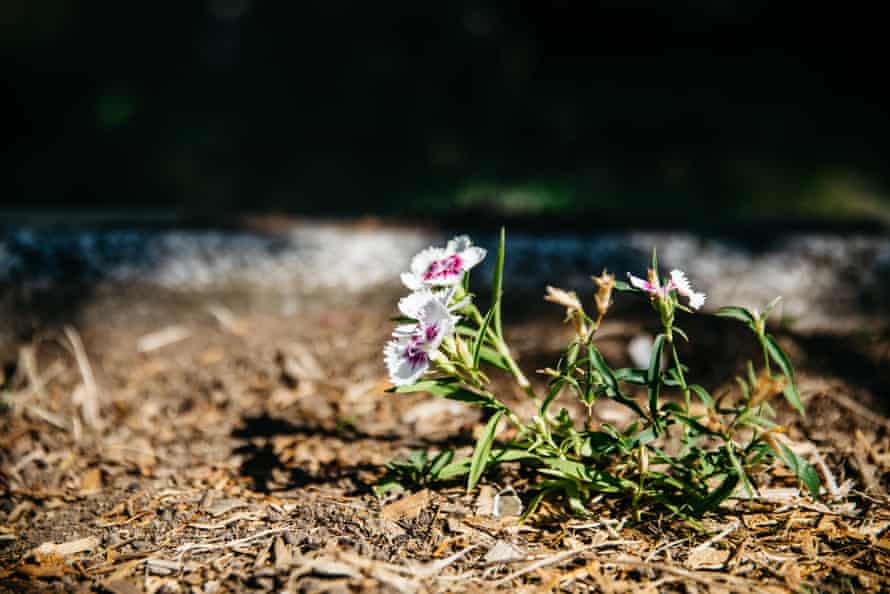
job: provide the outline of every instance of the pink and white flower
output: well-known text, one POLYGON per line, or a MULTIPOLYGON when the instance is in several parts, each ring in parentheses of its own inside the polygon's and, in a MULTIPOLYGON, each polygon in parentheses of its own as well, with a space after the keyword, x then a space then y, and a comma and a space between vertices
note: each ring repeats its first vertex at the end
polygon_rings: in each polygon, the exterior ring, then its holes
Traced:
POLYGON ((477 246, 473 246, 469 237, 465 235, 460 235, 449 241, 445 248, 430 247, 417 254, 412 260, 410 267, 410 272, 402 273, 401 278, 402 282, 410 289, 416 291, 426 287, 433 287, 454 286, 461 282, 465 273, 482 261, 486 255, 486 250, 477 246))
POLYGON ((434 294, 430 289, 422 289, 400 300, 399 309, 402 314, 417 321, 398 326, 393 333, 394 338, 384 347, 384 360, 392 383, 397 386, 414 384, 428 370, 431 358, 446 338, 454 334, 456 325, 460 318, 452 313, 465 305, 465 300, 451 306, 447 305, 455 291, 451 290, 434 294))
POLYGON ((651 269, 648 280, 640 278, 628 273, 629 280, 632 286, 660 299, 664 299, 671 291, 675 291, 680 295, 688 298, 688 304, 693 309, 699 309, 704 303, 706 299, 705 293, 694 291, 685 273, 678 269, 673 269, 670 274, 670 278, 668 282, 665 286, 661 286, 660 282, 656 274, 651 269))

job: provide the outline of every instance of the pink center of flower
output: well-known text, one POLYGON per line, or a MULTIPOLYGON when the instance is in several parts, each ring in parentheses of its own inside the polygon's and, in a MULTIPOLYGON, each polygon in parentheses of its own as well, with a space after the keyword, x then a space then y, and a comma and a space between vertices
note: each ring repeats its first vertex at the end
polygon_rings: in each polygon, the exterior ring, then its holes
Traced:
POLYGON ((432 342, 438 337, 439 333, 439 328, 437 324, 433 324, 428 326, 424 329, 424 334, 426 342, 432 342))
POLYGON ((427 363, 428 358, 427 353, 416 344, 411 344, 406 349, 404 353, 404 357, 413 370, 427 363))
POLYGON ((446 279, 459 275, 463 272, 463 263, 461 258, 458 254, 453 254, 442 259, 433 261, 423 274, 423 281, 446 279))

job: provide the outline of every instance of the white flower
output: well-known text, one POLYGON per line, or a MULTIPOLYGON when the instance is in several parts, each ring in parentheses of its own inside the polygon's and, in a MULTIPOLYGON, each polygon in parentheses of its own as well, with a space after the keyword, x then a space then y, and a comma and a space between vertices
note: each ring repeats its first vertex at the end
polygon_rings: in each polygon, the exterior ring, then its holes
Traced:
POLYGON ((670 274, 671 279, 668 286, 672 285, 677 291, 677 293, 688 298, 690 307, 696 310, 700 308, 704 303, 706 299, 705 293, 699 292, 695 292, 692 288, 684 272, 678 269, 673 269, 670 274))
POLYGON ((628 273, 629 280, 631 285, 653 296, 661 299, 665 298, 670 291, 675 290, 678 294, 688 298, 690 307, 697 310, 704 304, 706 297, 705 293, 695 292, 692 288, 685 273, 678 269, 673 269, 670 274, 670 279, 664 287, 661 286, 657 277, 650 269, 649 274, 649 280, 640 278, 628 273))
POLYGON ((402 282, 410 289, 416 291, 426 287, 433 287, 454 286, 461 282, 465 273, 482 261, 486 255, 486 250, 473 245, 469 237, 461 234, 448 242, 445 248, 430 247, 415 255, 410 266, 410 272, 402 273, 401 278, 402 282))
POLYGON ((392 383, 397 386, 413 384, 427 371, 432 354, 440 347, 444 339, 454 334, 456 325, 460 318, 452 312, 464 306, 465 300, 451 306, 447 305, 454 293, 453 289, 438 293, 434 293, 428 289, 422 289, 400 300, 399 309, 402 314, 417 321, 398 326, 393 333, 394 339, 384 347, 384 359, 392 383))

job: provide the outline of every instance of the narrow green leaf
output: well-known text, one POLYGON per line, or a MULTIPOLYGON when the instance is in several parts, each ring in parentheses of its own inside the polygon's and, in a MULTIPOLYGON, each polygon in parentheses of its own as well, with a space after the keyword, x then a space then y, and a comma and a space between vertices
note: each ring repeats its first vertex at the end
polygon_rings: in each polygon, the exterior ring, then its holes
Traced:
POLYGON ((750 311, 745 308, 736 306, 726 306, 720 308, 715 314, 716 316, 736 319, 746 323, 754 327, 756 324, 756 318, 750 311))
POLYGON ((715 402, 714 400, 705 388, 697 384, 693 384, 688 386, 690 390, 696 394, 701 400, 703 404, 709 408, 715 407, 715 402))
POLYGON ((658 399, 660 388, 660 373, 663 347, 666 338, 664 334, 659 334, 655 339, 650 355, 650 363, 647 372, 648 396, 650 412, 653 420, 657 419, 658 403, 658 399))
POLYGON ((436 396, 462 402, 473 405, 497 409, 505 408, 503 404, 489 396, 470 391, 456 382, 446 382, 438 380, 426 380, 410 385, 393 387, 389 391, 395 393, 403 393, 426 392, 436 396))
POLYGON ((509 366, 504 357, 494 349, 484 345, 480 349, 480 358, 481 360, 502 370, 509 371, 509 366))
POLYGON ((496 264, 493 276, 492 289, 493 293, 494 327, 495 332, 499 338, 503 339, 503 333, 501 317, 502 287, 505 252, 505 228, 501 226, 496 264))
POLYGON ((739 481, 739 476, 735 473, 728 473, 722 482, 712 491, 705 497, 696 504, 697 512, 702 513, 716 509, 724 501, 731 495, 739 481))
MULTIPOLYGON (((494 464, 504 462, 512 462, 538 458, 535 454, 520 448, 500 448, 492 450, 489 456, 489 464, 494 464)), ((442 469, 439 473, 438 479, 444 481, 456 478, 464 475, 469 472, 471 464, 471 458, 465 458, 460 460, 451 462, 442 469)))
POLYGON ((470 492, 476 486, 484 471, 487 465, 498 424, 506 411, 502 409, 496 412, 490 419, 478 440, 471 459, 467 485, 467 491, 470 492))
POLYGON ((595 367, 602 377, 608 388, 612 391, 617 393, 618 389, 618 385, 617 380, 613 372, 606 362, 603 356, 596 348, 591 346, 590 349, 590 357, 595 367))
POLYGON ((766 334, 764 338, 765 338, 767 349, 771 358, 776 362, 789 380, 793 380, 794 376, 794 371, 790 360, 772 335, 766 334))
POLYGON ((433 460, 430 466, 429 474, 434 480, 438 478, 442 470, 449 464, 450 464, 454 456, 453 450, 446 449, 440 452, 433 460))
POLYGON ((777 296, 764 307, 761 316, 761 320, 766 320, 770 313, 781 300, 782 298, 781 296, 777 296))
POLYGON ((615 280, 613 288, 618 291, 624 291, 622 292, 633 291, 637 290, 631 286, 628 282, 620 280, 615 280))
POLYGON ((799 393, 795 384, 792 380, 788 382, 783 390, 783 395, 792 407, 796 409, 802 416, 805 416, 805 410, 802 404, 799 393))
POLYGON ((656 274, 657 276, 658 269, 657 252, 656 247, 653 247, 651 259, 651 268, 656 274))
POLYGON ((814 468, 807 462, 798 456, 789 448, 784 443, 778 443, 781 456, 786 465, 807 487, 814 499, 819 500, 820 479, 814 468))
POLYGON ((496 304, 493 305, 487 313, 485 317, 477 335, 473 349, 473 369, 478 369, 481 351, 485 341, 486 332, 491 322, 493 316, 496 310, 496 304))
POLYGON ((647 385, 648 381, 648 370, 644 369, 628 368, 622 368, 614 370, 614 375, 617 380, 638 385, 647 385))
POLYGON ((755 496, 755 491, 743 467, 734 452, 732 443, 726 445, 724 449, 728 456, 735 470, 742 482, 746 492, 751 499, 755 496))

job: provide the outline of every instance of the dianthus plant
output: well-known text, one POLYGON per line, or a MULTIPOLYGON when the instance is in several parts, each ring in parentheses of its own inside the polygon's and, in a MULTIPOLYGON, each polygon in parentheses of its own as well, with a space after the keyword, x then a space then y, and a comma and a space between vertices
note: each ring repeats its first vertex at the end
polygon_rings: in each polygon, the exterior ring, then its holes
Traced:
POLYGON ((539 372, 546 376, 546 389, 538 394, 521 370, 505 340, 501 317, 504 240, 502 229, 492 283, 492 304, 483 314, 470 290, 470 272, 487 254, 466 236, 455 237, 443 248, 429 248, 416 255, 401 280, 412 292, 399 301, 398 325, 383 352, 394 392, 424 392, 487 409, 487 422, 470 458, 457 460, 450 449, 431 457, 417 453, 408 461, 393 462, 377 490, 465 478, 468 491, 474 488, 487 469, 502 462, 517 462, 534 471, 528 514, 545 498, 563 501, 572 513, 585 514, 589 500, 598 493, 626 499, 638 520, 649 510, 667 510, 690 521, 716 507, 737 490, 753 497, 757 491, 755 476, 778 458, 818 498, 819 480, 814 468, 794 453, 781 438, 769 400, 780 394, 803 415, 790 360, 766 327, 766 321, 778 298, 760 312, 738 307, 721 307, 715 315, 739 320, 751 329, 763 355, 759 363, 748 362, 746 378, 735 378, 738 388, 713 396, 706 387, 693 382, 675 344, 689 337, 677 324, 677 311, 695 315, 705 302, 705 294, 694 291, 685 273, 675 269, 662 278, 655 255, 644 278, 629 274, 627 283, 604 271, 594 280, 593 313, 589 315, 576 293, 548 286, 546 299, 563 307, 573 335, 558 363, 539 372), (613 291, 632 293, 649 300, 661 330, 653 340, 647 368, 615 368, 598 349, 596 335, 612 302, 613 291), (490 373, 507 373, 534 403, 535 415, 523 420, 493 390, 490 373), (597 399, 608 399, 628 409, 631 420, 621 427, 595 421, 593 409, 597 399), (574 417, 565 406, 566 398, 579 400, 574 417), (503 440, 495 444, 504 422, 503 440))

